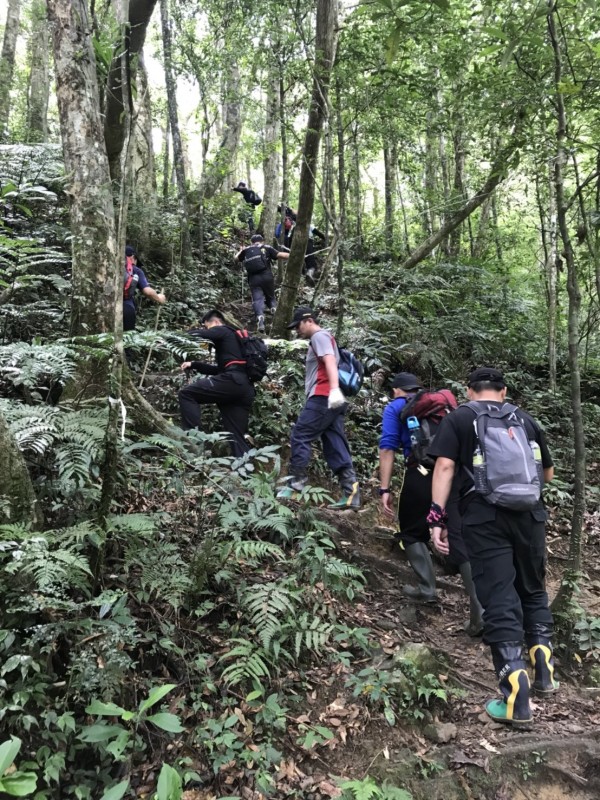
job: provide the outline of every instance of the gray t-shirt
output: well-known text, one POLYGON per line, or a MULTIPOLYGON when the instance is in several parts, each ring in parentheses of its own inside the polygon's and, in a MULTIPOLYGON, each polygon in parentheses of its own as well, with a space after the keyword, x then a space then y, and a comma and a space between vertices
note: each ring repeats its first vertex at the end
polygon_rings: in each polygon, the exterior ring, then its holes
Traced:
POLYGON ((318 396, 328 396, 330 392, 330 385, 323 359, 324 355, 335 355, 336 364, 339 364, 339 350, 331 332, 322 328, 311 337, 306 360, 305 392, 307 397, 318 396))

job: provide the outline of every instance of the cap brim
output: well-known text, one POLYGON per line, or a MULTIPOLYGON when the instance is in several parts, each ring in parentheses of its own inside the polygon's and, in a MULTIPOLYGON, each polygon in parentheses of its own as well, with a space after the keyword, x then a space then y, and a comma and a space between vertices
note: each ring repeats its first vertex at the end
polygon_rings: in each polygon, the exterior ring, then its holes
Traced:
POLYGON ((290 323, 286 327, 286 329, 293 329, 298 327, 299 323, 299 321, 298 321, 290 323))

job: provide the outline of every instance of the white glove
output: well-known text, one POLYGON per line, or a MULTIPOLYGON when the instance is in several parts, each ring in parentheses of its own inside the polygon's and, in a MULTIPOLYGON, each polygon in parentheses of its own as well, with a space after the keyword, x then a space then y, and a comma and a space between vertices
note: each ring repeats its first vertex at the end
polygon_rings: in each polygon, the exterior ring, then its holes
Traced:
POLYGON ((346 403, 346 399, 344 395, 340 389, 337 388, 330 391, 328 398, 328 409, 334 409, 338 408, 342 406, 346 403))

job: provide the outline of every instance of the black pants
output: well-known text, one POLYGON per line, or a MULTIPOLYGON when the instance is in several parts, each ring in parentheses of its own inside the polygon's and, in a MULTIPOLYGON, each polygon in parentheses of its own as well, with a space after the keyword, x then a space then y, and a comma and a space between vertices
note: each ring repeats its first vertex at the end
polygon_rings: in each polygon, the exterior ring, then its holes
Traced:
POLYGON ((128 331, 135 330, 136 324, 136 307, 124 302, 123 305, 123 330, 128 331))
POLYGON ((257 318, 264 315, 265 303, 268 309, 276 307, 275 286, 274 277, 271 270, 267 270, 263 273, 250 277, 249 282, 252 298, 252 303, 254 312, 257 318))
POLYGON ((500 509, 476 498, 466 508, 463 517, 463 534, 470 557, 473 578, 478 598, 484 609, 484 641, 491 645, 506 642, 521 642, 525 633, 534 633, 540 624, 551 633, 553 624, 545 586, 545 511, 541 507, 531 512, 517 512, 500 509))
POLYGON ((244 371, 233 369, 217 375, 203 378, 185 386, 179 392, 179 399, 183 429, 199 428, 201 423, 200 405, 213 403, 217 405, 222 419, 223 429, 227 432, 232 455, 239 457, 250 449, 244 437, 247 432, 249 416, 255 394, 254 389, 244 371))
MULTIPOLYGON (((424 474, 415 466, 410 466, 405 469, 404 478, 398 505, 398 522, 399 526, 398 537, 405 548, 416 542, 429 543, 430 539, 429 527, 426 519, 430 509, 432 493, 432 469, 424 474)), ((468 554, 461 533, 461 520, 458 508, 458 502, 452 499, 446 504, 449 517, 448 526, 448 532, 450 552, 448 558, 448 563, 457 566, 469 560, 468 554)))

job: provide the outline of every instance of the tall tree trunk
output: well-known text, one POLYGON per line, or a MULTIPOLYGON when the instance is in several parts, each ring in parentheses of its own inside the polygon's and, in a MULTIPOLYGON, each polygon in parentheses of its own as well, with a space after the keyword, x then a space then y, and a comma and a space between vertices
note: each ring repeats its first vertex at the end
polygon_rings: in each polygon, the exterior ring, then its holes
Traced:
POLYGON ((10 93, 12 86, 17 40, 19 31, 20 9, 20 0, 8 0, 8 4, 2 51, 0 59, 0 141, 6 141, 8 137, 8 126, 10 107, 10 93))
MULTIPOLYGON (((562 56, 555 18, 556 8, 553 0, 549 0, 548 30, 554 56, 554 101, 557 119, 557 154, 554 160, 554 180, 558 226, 567 270, 567 289, 569 301, 568 314, 568 355, 570 375, 570 396, 574 437, 574 493, 567 569, 552 609, 567 613, 571 604, 574 584, 582 566, 583 526, 586 505, 585 498, 586 472, 586 452, 581 401, 581 387, 579 357, 579 318, 581 297, 574 254, 568 226, 567 213, 568 204, 565 198, 564 179, 564 167, 567 162, 566 138, 567 134, 567 118, 562 87, 562 56)), ((570 626, 575 622, 571 617, 570 626)))
POLYGON ((135 129, 133 157, 133 169, 134 177, 133 186, 135 194, 142 202, 145 210, 152 216, 155 210, 156 204, 157 187, 155 161, 153 146, 153 134, 152 107, 148 81, 148 77, 142 50, 139 55, 137 78, 138 90, 137 94, 138 108, 135 129))
POLYGON ((316 174, 320 141, 324 121, 327 115, 327 102, 330 78, 336 51, 338 20, 338 7, 337 0, 318 0, 317 8, 314 76, 311 102, 303 150, 299 195, 298 218, 285 275, 285 284, 282 290, 273 325, 273 335, 285 338, 289 333, 285 327, 292 315, 300 282, 308 238, 308 231, 313 212, 316 174))
MULTIPOLYGON (((106 102, 104 125, 104 135, 109 162, 111 178, 115 181, 119 179, 120 158, 125 138, 124 121, 126 117, 125 105, 127 101, 123 86, 121 64, 123 43, 119 42, 115 48, 107 79, 106 102)), ((136 74, 137 56, 143 48, 149 23, 156 4, 157 0, 129 0, 128 17, 129 21, 126 39, 124 44, 127 56, 127 71, 128 84, 134 85, 136 74)))
MULTIPOLYGON (((434 123, 434 116, 433 112, 429 111, 426 118, 427 128, 425 139, 425 169, 424 173, 425 201, 427 212, 427 228, 432 235, 436 233, 439 227, 439 216, 437 209, 439 202, 437 187, 437 169, 438 143, 433 133, 434 123)), ((439 240, 438 244, 442 241, 444 237, 439 240)))
POLYGON ((31 28, 29 46, 29 56, 30 70, 27 103, 27 116, 26 121, 28 141, 33 142, 46 142, 48 137, 47 117, 49 97, 49 43, 48 26, 45 0, 34 0, 31 11, 31 28))
POLYGON ((211 198, 222 185, 225 180, 229 180, 236 161, 242 127, 240 76, 239 70, 236 63, 231 63, 228 68, 227 78, 224 89, 223 106, 223 128, 221 138, 217 152, 211 163, 205 165, 203 172, 203 179, 202 196, 207 199, 211 198))
POLYGON ((172 62, 172 53, 171 30, 168 12, 168 0, 160 0, 161 23, 162 33, 164 66, 169 118, 173 147, 173 157, 177 186, 180 216, 182 252, 184 260, 189 260, 191 253, 191 244, 189 226, 189 215, 187 197, 187 187, 184 163, 182 142, 179 125, 176 91, 176 82, 172 62))
POLYGON ((288 146, 287 139, 287 125, 285 99, 284 64, 280 59, 279 66, 279 104, 281 147, 282 180, 280 221, 281 225, 280 234, 278 238, 279 243, 283 244, 285 237, 285 209, 289 204, 288 146))
POLYGON ((358 123, 354 127, 352 140, 353 146, 352 150, 353 160, 353 179, 356 221, 355 237, 356 241, 356 252, 359 257, 362 257, 364 251, 363 240, 362 210, 362 191, 360 161, 360 152, 358 138, 358 123))
POLYGON ((113 331, 116 287, 116 276, 122 281, 122 260, 117 250, 113 202, 108 161, 100 116, 95 57, 91 42, 91 27, 85 0, 47 0, 49 19, 51 23, 55 64, 57 97, 66 174, 70 177, 68 192, 70 204, 73 260, 72 271, 72 296, 71 335, 76 336, 113 331))
MULTIPOLYGON (((456 205, 463 203, 465 199, 464 180, 465 155, 463 137, 462 120, 459 118, 453 136, 454 166, 453 189, 451 199, 452 208, 456 205)), ((461 243, 461 226, 459 225, 450 233, 448 253, 451 258, 457 259, 460 255, 461 243)))
POLYGON ((264 141, 263 164, 264 184, 263 205, 259 228, 268 243, 272 243, 277 217, 277 206, 280 195, 279 190, 279 175, 278 171, 279 159, 278 149, 280 136, 279 87, 277 74, 271 74, 268 81, 264 141))
POLYGON ((439 229, 417 248, 410 255, 401 265, 401 269, 413 267, 431 253, 435 247, 472 213, 485 202, 499 184, 506 176, 508 162, 513 154, 520 146, 522 142, 522 119, 521 115, 515 124, 509 141, 492 166, 489 176, 479 191, 472 197, 439 229))
POLYGON ((4 417, 0 413, 0 496, 4 501, 0 506, 0 523, 18 523, 29 524, 34 527, 41 527, 43 520, 36 498, 32 482, 24 459, 4 417))
POLYGON ((170 176, 170 158, 169 154, 170 144, 170 118, 168 108, 165 122, 163 142, 164 143, 163 152, 163 172, 162 195, 163 199, 166 200, 169 194, 170 176))
POLYGON ((337 0, 317 0, 317 20, 315 42, 315 61, 312 94, 302 156, 302 166, 300 172, 300 187, 298 207, 298 218, 290 255, 285 272, 285 280, 273 322, 273 335, 285 338, 289 333, 285 327, 291 318, 298 292, 308 237, 308 228, 311 222, 315 197, 315 182, 323 124, 327 115, 327 98, 337 42, 338 12, 337 0))
POLYGON ((549 377, 549 389, 555 393, 557 389, 557 296, 558 278, 557 261, 558 257, 557 238, 557 220, 556 197, 552 160, 550 158, 547 165, 548 171, 548 192, 547 223, 545 227, 545 258, 544 271, 546 280, 548 311, 548 324, 547 333, 549 377))
POLYGON ((396 188, 396 167, 392 153, 393 147, 388 143, 384 145, 383 151, 384 157, 384 176, 385 198, 385 237, 387 258, 390 258, 394 252, 394 226, 395 210, 396 188))

